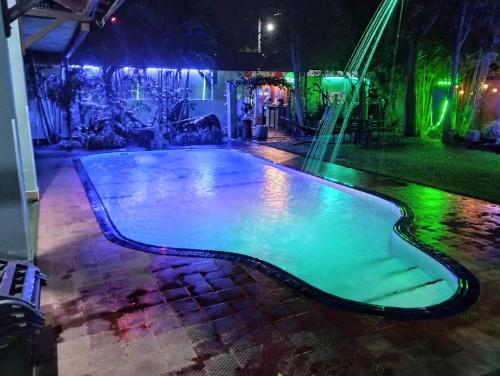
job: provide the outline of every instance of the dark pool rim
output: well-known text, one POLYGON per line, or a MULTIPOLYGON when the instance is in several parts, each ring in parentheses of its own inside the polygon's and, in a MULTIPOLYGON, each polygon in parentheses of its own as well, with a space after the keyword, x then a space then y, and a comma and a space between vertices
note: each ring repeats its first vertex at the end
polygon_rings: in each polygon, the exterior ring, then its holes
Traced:
MULTIPOLYGON (((213 258, 242 263, 277 279, 305 295, 332 307, 359 313, 400 320, 416 320, 444 318, 464 311, 477 301, 480 295, 480 284, 477 278, 467 269, 455 260, 436 249, 422 242, 411 233, 410 226, 414 220, 414 215, 411 209, 406 203, 381 193, 323 176, 314 174, 307 174, 326 181, 373 195, 395 204, 400 210, 401 216, 393 229, 397 235, 441 264, 456 276, 458 280, 458 288, 454 295, 444 302, 429 307, 409 308, 387 307, 345 299, 325 292, 270 263, 253 257, 226 251, 177 248, 151 245, 134 240, 122 235, 115 226, 87 172, 80 159, 88 156, 107 153, 97 153, 75 157, 73 161, 93 211, 105 237, 112 242, 124 247, 145 252, 169 256, 213 258)), ((222 148, 245 154, 272 164, 305 173, 297 167, 275 162, 266 158, 241 150, 229 148, 222 148)), ((217 150, 217 148, 185 148, 176 150, 217 150)), ((114 153, 133 153, 139 151, 118 151, 114 153)))

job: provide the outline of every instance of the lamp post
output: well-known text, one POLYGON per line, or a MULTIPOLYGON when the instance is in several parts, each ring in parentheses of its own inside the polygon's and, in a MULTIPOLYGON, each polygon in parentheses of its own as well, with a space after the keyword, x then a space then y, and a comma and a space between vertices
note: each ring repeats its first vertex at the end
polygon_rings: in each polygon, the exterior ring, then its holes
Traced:
MULTIPOLYGON (((262 52, 262 22, 260 17, 258 20, 258 35, 257 44, 257 53, 261 54, 262 52)), ((275 27, 275 26, 272 22, 268 22, 266 25, 266 31, 270 33, 274 31, 275 27)))
POLYGON ((257 53, 261 54, 262 53, 261 48, 262 29, 262 23, 260 17, 258 20, 258 38, 257 53))

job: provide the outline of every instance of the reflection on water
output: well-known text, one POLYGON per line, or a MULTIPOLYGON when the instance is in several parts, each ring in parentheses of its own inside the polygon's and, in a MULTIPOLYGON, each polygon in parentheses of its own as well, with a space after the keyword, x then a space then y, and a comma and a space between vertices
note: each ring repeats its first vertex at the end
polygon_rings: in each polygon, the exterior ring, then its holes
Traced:
POLYGON ((264 182, 262 187, 263 191, 263 195, 267 207, 273 209, 279 209, 278 214, 286 215, 288 205, 289 195, 290 176, 280 170, 266 166, 264 169, 264 182))
POLYGON ((199 178, 197 183, 195 187, 196 194, 200 197, 212 197, 215 195, 214 188, 215 183, 214 182, 214 176, 215 172, 212 164, 205 160, 201 160, 199 164, 197 170, 198 175, 199 173, 199 178))

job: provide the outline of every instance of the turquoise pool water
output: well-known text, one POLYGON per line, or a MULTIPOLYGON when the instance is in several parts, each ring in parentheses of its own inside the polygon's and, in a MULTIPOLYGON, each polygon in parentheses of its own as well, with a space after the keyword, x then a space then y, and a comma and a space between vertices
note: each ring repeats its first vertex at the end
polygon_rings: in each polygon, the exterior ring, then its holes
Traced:
POLYGON ((389 307, 412 308, 429 307, 450 299, 457 290, 458 279, 450 270, 399 237, 392 228, 401 215, 396 205, 381 198, 288 169, 234 150, 210 149, 193 149, 150 152, 108 153, 84 157, 81 161, 114 225, 121 235, 134 241, 152 245, 200 250, 219 250, 250 256, 268 262, 325 292, 345 299, 389 307))

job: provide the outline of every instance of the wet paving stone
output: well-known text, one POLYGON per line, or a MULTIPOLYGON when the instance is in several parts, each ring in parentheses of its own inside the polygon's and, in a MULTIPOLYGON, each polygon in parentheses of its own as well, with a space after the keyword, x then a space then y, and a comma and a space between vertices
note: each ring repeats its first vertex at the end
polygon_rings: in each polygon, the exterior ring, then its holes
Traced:
POLYGON ((167 291, 163 292, 164 299, 168 302, 183 299, 190 297, 190 293, 189 292, 185 287, 181 287, 181 288, 167 290, 167 291))
POLYGON ((219 295, 218 293, 214 292, 213 293, 203 294, 204 295, 199 295, 194 298, 201 307, 206 307, 222 303, 222 299, 219 295))
POLYGON ((205 308, 205 313, 209 316, 211 320, 216 320, 222 318, 227 317, 233 314, 233 310, 230 307, 230 306, 225 303, 222 303, 214 305, 205 308))
MULTIPOLYGON (((409 204, 417 217, 412 229, 419 239, 454 258, 476 274, 482 285, 481 298, 466 311, 444 319, 420 321, 392 320, 340 310, 308 298, 271 277, 244 265, 223 260, 156 255, 131 250, 110 242, 102 234, 73 165, 71 154, 59 152, 37 152, 37 162, 43 194, 40 205, 40 218, 38 263, 49 276, 49 283, 42 291, 42 308, 46 315, 46 325, 35 342, 34 359, 38 376, 67 375, 184 375, 188 376, 227 375, 289 376, 302 375, 500 375, 500 322, 497 317, 500 310, 500 207, 486 202, 342 168, 335 168, 336 178, 392 196, 409 204)), ((288 153, 256 144, 237 144, 238 148, 296 168, 303 160, 288 153)))

